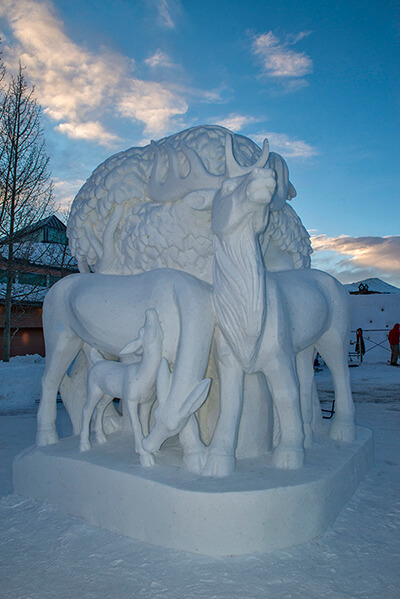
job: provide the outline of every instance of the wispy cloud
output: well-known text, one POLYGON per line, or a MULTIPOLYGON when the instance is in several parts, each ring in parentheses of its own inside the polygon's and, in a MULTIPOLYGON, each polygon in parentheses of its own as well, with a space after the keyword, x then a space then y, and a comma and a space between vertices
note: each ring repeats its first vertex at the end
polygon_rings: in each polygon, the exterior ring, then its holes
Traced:
MULTIPOLYGON (((0 16, 7 19, 14 37, 13 43, 7 42, 4 48, 5 62, 14 66, 18 56, 27 68, 28 75, 35 84, 37 97, 50 118, 59 122, 58 130, 72 137, 91 139, 106 145, 112 145, 118 137, 107 131, 98 120, 112 110, 120 115, 143 123, 147 135, 161 134, 170 128, 171 120, 175 115, 182 115, 188 110, 184 98, 163 84, 153 81, 144 81, 134 76, 135 62, 119 54, 104 50, 96 54, 76 44, 65 34, 63 24, 55 15, 51 2, 37 0, 0 0, 0 16)), ((160 7, 167 10, 168 2, 159 2, 160 7)))
POLYGON ((268 32, 255 36, 252 43, 252 49, 254 53, 261 61, 263 75, 277 79, 302 78, 313 72, 313 61, 307 54, 293 50, 291 47, 310 34, 310 32, 302 32, 294 36, 287 36, 285 40, 281 41, 272 31, 268 32))
POLYGON ((53 181, 58 205, 61 210, 67 209, 70 205, 76 194, 85 182, 84 180, 72 180, 64 181, 54 177, 53 181))
POLYGON ((158 49, 144 61, 148 66, 154 69, 159 67, 171 69, 172 68, 177 68, 177 65, 173 63, 171 59, 168 54, 160 49, 158 49))
POLYGON ((174 29, 176 25, 175 16, 181 4, 175 0, 153 0, 157 10, 158 14, 158 20, 160 25, 169 29, 174 29))
POLYGON ((323 235, 316 235, 311 237, 312 245, 314 250, 313 265, 322 269, 326 268, 345 282, 351 282, 364 278, 378 276, 396 285, 400 285, 400 236, 374 237, 352 237, 348 236, 330 237, 323 235))
POLYGON ((309 158, 318 155, 319 151, 313 146, 302 140, 291 138, 286 134, 266 131, 252 136, 252 137, 257 143, 261 145, 264 139, 268 138, 271 150, 280 153, 286 158, 309 158))

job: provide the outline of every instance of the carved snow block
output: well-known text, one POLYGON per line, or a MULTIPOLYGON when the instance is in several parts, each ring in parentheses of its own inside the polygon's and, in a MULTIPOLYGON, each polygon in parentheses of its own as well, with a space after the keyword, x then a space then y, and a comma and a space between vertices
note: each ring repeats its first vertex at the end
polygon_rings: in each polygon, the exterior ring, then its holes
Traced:
POLYGON ((31 447, 16 458, 13 466, 15 491, 25 496, 52 504, 70 514, 82 517, 94 524, 136 540, 168 548, 211 556, 236 555, 267 551, 302 543, 322 534, 335 519, 373 463, 373 447, 372 434, 368 429, 357 428, 357 441, 350 443, 336 443, 323 436, 318 439, 312 449, 307 450, 305 467, 295 471, 283 471, 269 467, 269 455, 253 459, 239 460, 235 473, 223 479, 207 478, 192 474, 182 467, 180 448, 173 440, 169 440, 155 467, 142 469, 133 450, 133 440, 129 433, 112 435, 107 443, 82 454, 78 450, 78 437, 72 437, 45 448, 31 447))

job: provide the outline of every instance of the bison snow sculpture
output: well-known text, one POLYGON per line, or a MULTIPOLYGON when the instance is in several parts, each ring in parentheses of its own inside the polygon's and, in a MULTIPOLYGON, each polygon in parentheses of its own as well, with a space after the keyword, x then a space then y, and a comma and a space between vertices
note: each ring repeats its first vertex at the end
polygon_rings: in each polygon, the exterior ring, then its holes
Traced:
MULTIPOLYGON (((82 273, 90 270, 98 273, 131 274, 162 267, 181 269, 207 282, 212 283, 211 198, 229 176, 229 168, 236 163, 250 170, 265 161, 260 148, 248 138, 233 133, 220 126, 203 126, 192 128, 150 144, 143 148, 132 148, 111 157, 98 167, 81 189, 74 200, 68 224, 69 245, 82 273), (226 144, 227 134, 232 143, 226 144)), ((298 217, 288 203, 297 193, 289 180, 287 165, 280 155, 270 152, 267 165, 275 171, 277 184, 271 204, 271 214, 264 242, 266 265, 272 271, 284 266, 291 268, 309 267, 311 250, 309 236, 298 217)))

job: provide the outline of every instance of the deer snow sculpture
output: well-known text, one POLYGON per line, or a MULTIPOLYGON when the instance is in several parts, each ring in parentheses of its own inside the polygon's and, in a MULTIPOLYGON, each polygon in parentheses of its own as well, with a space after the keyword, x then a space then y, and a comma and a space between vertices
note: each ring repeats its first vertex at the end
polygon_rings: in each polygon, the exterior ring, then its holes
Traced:
POLYGON ((270 207, 276 184, 274 172, 267 161, 265 168, 244 168, 237 164, 231 151, 230 177, 215 194, 212 209, 212 223, 214 254, 213 278, 214 282, 213 299, 218 327, 221 332, 218 363, 221 379, 229 388, 221 392, 220 413, 208 453, 204 474, 222 476, 232 473, 235 462, 235 451, 243 399, 243 373, 264 373, 279 417, 280 440, 273 454, 273 464, 280 468, 299 468, 304 462, 304 428, 310 434, 312 413, 311 394, 313 353, 317 350, 330 368, 335 386, 336 413, 330 429, 330 436, 336 440, 353 441, 355 437, 354 411, 346 359, 346 350, 349 333, 349 299, 344 289, 337 280, 325 273, 312 269, 293 270, 271 273, 265 268, 260 246, 260 236, 267 227, 270 207), (303 384, 299 387, 299 375, 303 384))
POLYGON ((80 437, 80 451, 90 449, 89 431, 91 418, 96 408, 95 434, 97 442, 102 443, 106 441, 102 423, 102 416, 107 405, 116 397, 122 400, 124 408, 128 411, 135 441, 135 449, 140 457, 140 461, 143 466, 150 466, 154 464, 154 458, 152 454, 144 451, 142 446, 143 430, 148 434, 148 420, 151 406, 155 398, 156 375, 162 356, 163 333, 155 310, 151 309, 146 311, 144 326, 140 329, 138 338, 123 348, 120 353, 121 363, 105 359, 97 349, 91 348, 89 352, 89 358, 93 364, 88 373, 88 386, 87 400, 83 409, 82 426, 80 437), (138 362, 131 362, 132 354, 142 350, 142 359, 138 362), (142 423, 139 418, 139 407, 145 408, 142 423))
POLYGON ((117 357, 130 341, 137 338, 147 310, 151 309, 156 311, 163 333, 162 356, 174 365, 172 377, 168 382, 168 398, 158 406, 158 417, 171 435, 179 433, 187 467, 198 471, 203 463, 205 449, 200 439, 196 418, 192 415, 206 399, 210 383, 209 379, 203 380, 208 361, 214 328, 214 319, 210 285, 186 273, 169 269, 158 269, 138 275, 122 276, 117 275, 75 274, 61 280, 52 287, 45 298, 43 309, 43 324, 46 347, 46 365, 42 381, 42 393, 38 414, 37 445, 42 446, 57 442, 57 434, 55 426, 56 410, 56 395, 61 381, 72 361, 85 344, 117 357))
MULTIPOLYGON (((211 284, 213 258, 211 224, 211 198, 229 175, 230 156, 226 154, 226 135, 231 137, 235 156, 241 165, 264 164, 261 150, 252 140, 216 125, 193 127, 152 143, 142 148, 136 147, 117 153, 98 166, 78 193, 72 205, 68 225, 69 244, 81 272, 130 275, 163 267, 183 270, 211 284)), ((309 235, 289 202, 297 193, 288 179, 288 170, 283 158, 271 152, 270 159, 277 174, 277 184, 271 204, 271 213, 263 244, 266 266, 272 270, 309 267, 311 249, 309 235)), ((62 381, 60 393, 76 432, 80 431, 82 407, 85 402, 86 364, 81 354, 68 375, 62 381)), ((260 377, 254 376, 247 384, 252 397, 257 396, 262 404, 266 393, 265 383, 260 383, 260 377)), ((105 414, 104 423, 107 429, 114 430, 120 419, 110 404, 105 414)), ((206 438, 212 432, 207 423, 208 407, 202 411, 201 423, 206 438)), ((211 413, 218 400, 212 389, 209 399, 211 413)))

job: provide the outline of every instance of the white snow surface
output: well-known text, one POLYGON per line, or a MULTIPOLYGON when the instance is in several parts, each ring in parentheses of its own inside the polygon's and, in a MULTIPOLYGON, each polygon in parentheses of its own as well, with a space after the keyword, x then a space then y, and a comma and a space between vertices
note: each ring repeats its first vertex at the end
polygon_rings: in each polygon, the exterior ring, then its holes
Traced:
MULTIPOLYGON (((375 465, 332 525, 323 536, 302 545, 283 550, 237 557, 209 558, 146 545, 93 526, 78 518, 65 515, 54 507, 24 498, 12 492, 12 460, 15 455, 34 442, 39 384, 44 362, 39 356, 13 358, 9 364, 0 363, 0 581, 0 596, 4 599, 59 599, 81 597, 85 599, 206 599, 299 599, 351 599, 398 599, 400 586, 400 368, 391 367, 387 362, 366 363, 350 369, 358 424, 372 429, 375 437, 375 465)), ((316 377, 322 403, 327 406, 334 392, 329 372, 324 368, 316 377)), ((64 409, 59 403, 57 425, 61 437, 71 435, 71 427, 64 409)))

